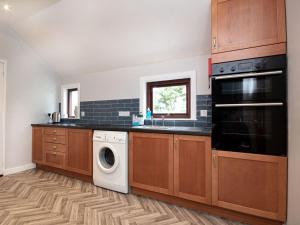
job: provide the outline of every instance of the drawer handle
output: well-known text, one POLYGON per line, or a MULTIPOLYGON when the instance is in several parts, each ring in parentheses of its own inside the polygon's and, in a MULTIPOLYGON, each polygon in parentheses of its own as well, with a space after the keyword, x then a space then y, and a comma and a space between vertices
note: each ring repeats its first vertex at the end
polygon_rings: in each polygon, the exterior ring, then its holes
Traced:
POLYGON ((57 149, 57 146, 53 146, 53 149, 57 149))
POLYGON ((57 130, 54 130, 53 133, 57 133, 57 130))
POLYGON ((53 138, 54 141, 58 140, 56 139, 58 138, 53 138))

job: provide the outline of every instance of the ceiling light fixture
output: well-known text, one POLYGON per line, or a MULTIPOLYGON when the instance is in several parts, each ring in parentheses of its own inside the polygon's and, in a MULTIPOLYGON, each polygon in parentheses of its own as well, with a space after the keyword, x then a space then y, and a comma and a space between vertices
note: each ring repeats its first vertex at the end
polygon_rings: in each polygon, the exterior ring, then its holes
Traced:
POLYGON ((10 11, 11 7, 9 6, 11 5, 5 4, 4 3, 3 8, 5 11, 10 11))

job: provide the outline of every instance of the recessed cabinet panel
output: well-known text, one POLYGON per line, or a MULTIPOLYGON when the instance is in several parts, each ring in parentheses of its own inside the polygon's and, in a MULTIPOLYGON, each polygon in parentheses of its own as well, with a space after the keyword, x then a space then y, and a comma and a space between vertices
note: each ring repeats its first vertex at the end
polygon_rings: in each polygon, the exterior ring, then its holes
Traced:
POLYGON ((209 137, 204 137, 181 135, 175 135, 174 138, 175 147, 174 150, 174 190, 176 196, 190 200, 204 203, 211 204, 211 147, 211 142, 209 137))
POLYGON ((60 135, 65 136, 66 134, 66 129, 64 128, 44 128, 44 134, 51 135, 60 135))
POLYGON ((44 135, 44 142, 51 143, 62 144, 66 144, 66 136, 49 135, 48 135, 44 135))
POLYGON ((286 174, 287 168, 287 158, 283 157, 251 154, 219 151, 213 151, 213 204, 217 206, 245 213, 263 217, 276 220, 285 221, 286 213, 286 185, 287 179, 286 174))
POLYGON ((130 183, 131 186, 161 193, 168 194, 173 194, 173 135, 166 134, 134 133, 130 133, 130 137, 129 160, 130 167, 129 171, 130 183))
MULTIPOLYGON (((285 0, 212 0, 212 53, 215 54, 223 53, 224 61, 238 60, 239 55, 240 59, 258 57, 277 54, 279 49, 277 48, 283 48, 278 44, 286 43, 286 32, 285 9, 285 0), (257 51, 245 51, 246 49, 250 49, 252 48, 257 48, 257 51), (272 46, 269 48, 265 48, 262 46, 272 46), (225 52, 229 53, 226 56, 225 52), (237 51, 236 54, 232 52, 237 51), (230 59, 230 57, 236 57, 234 58, 230 59)), ((220 57, 216 56, 216 60, 222 60, 220 57)))
POLYGON ((63 169, 65 166, 65 154, 63 153, 53 152, 49 152, 45 151, 44 153, 45 163, 46 165, 54 167, 63 169))
POLYGON ((43 156, 44 158, 43 151, 43 128, 39 127, 33 127, 32 130, 32 161, 35 163, 39 163, 43 162, 43 156))
POLYGON ((72 171, 75 172, 87 175, 92 175, 92 131, 88 130, 78 129, 69 129, 68 132, 68 144, 67 165, 67 169, 72 171))

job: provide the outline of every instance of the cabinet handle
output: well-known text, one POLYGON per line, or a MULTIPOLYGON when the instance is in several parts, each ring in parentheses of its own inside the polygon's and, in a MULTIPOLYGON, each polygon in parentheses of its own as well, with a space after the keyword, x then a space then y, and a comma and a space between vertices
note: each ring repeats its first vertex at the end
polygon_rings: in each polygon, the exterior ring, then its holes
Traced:
POLYGON ((56 129, 55 131, 54 129, 53 133, 57 133, 56 129))
POLYGON ((213 155, 213 167, 216 168, 217 168, 217 156, 215 155, 213 155))
POLYGON ((215 49, 216 49, 216 44, 217 42, 215 36, 212 40, 212 48, 215 49))
POLYGON ((57 149, 57 146, 53 146, 53 149, 57 149))
POLYGON ((53 138, 54 141, 58 140, 56 139, 58 138, 53 138))

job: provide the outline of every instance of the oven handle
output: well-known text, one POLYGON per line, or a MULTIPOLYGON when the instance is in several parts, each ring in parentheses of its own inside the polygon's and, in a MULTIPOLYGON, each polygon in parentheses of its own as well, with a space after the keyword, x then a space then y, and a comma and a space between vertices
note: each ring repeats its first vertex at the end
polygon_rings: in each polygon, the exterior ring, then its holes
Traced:
POLYGON ((243 78, 251 77, 266 76, 282 74, 284 72, 281 70, 278 71, 261 72, 257 73, 248 73, 240 74, 230 75, 216 76, 215 79, 218 80, 226 79, 243 78))
POLYGON ((279 102, 275 103, 253 103, 237 104, 215 104, 215 107, 221 108, 230 107, 257 107, 274 106, 282 106, 285 104, 282 102, 279 102))

